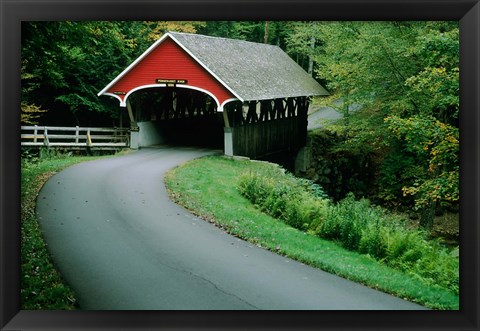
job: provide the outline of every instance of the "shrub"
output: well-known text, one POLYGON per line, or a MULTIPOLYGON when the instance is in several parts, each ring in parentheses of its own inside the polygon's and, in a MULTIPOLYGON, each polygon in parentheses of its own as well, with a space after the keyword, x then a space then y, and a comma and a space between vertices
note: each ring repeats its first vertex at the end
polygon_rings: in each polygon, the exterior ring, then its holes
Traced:
POLYGON ((326 196, 321 187, 307 180, 296 178, 289 174, 285 174, 279 169, 269 170, 271 171, 260 172, 251 172, 243 174, 240 178, 238 184, 238 188, 242 195, 248 199, 262 210, 273 217, 280 219, 291 226, 303 230, 308 230, 314 224, 319 225, 325 217, 328 209, 328 200, 321 198, 326 196))
POLYGON ((442 246, 438 240, 425 241, 420 244, 424 247, 409 249, 400 260, 399 269, 403 270, 419 277, 429 284, 434 285, 438 285, 451 290, 458 295, 459 291, 459 263, 458 258, 449 252, 446 248, 442 246))
POLYGON ((424 232, 407 228, 405 222, 395 215, 389 214, 379 207, 373 207, 366 199, 355 200, 352 194, 337 204, 330 207, 325 220, 314 233, 323 238, 336 240, 345 248, 369 255, 395 268, 417 276, 427 283, 437 284, 458 293, 458 282, 459 278, 458 259, 450 254, 438 241, 427 239, 424 232))
POLYGON ((377 259, 381 259, 385 254, 386 248, 384 242, 385 230, 380 225, 379 219, 377 219, 373 222, 367 223, 362 231, 361 238, 359 244, 358 251, 361 253, 370 255, 377 259))
POLYGON ((362 249, 365 250, 365 243, 361 243, 364 232, 369 230, 375 222, 378 217, 370 206, 368 200, 355 201, 353 195, 349 194, 345 199, 329 208, 326 219, 321 226, 316 229, 315 234, 321 237, 329 239, 338 240, 343 247, 352 250, 360 250, 360 244, 362 244, 362 249))

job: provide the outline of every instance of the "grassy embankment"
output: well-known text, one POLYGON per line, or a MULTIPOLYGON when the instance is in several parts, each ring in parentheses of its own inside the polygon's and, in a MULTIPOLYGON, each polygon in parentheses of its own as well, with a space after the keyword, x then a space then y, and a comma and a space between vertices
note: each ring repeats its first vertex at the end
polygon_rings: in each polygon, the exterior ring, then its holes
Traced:
MULTIPOLYGON (((369 255, 347 250, 336 241, 326 240, 311 233, 297 229, 264 213, 239 192, 239 180, 247 174, 257 171, 262 172, 271 165, 257 162, 232 160, 227 158, 214 156, 194 160, 174 169, 167 174, 165 181, 173 199, 200 216, 216 224, 232 234, 249 241, 259 246, 368 286, 426 306, 435 309, 459 309, 459 301, 458 292, 435 284, 414 274, 401 271, 388 266, 369 255)), ((332 210, 336 210, 339 206, 333 206, 332 210)))
POLYGON ((55 155, 42 159, 22 160, 21 177, 21 309, 28 310, 69 310, 78 309, 75 294, 64 281, 52 262, 40 228, 35 215, 36 197, 46 181, 54 174, 74 164, 95 159, 99 157, 69 157, 62 155, 55 155))

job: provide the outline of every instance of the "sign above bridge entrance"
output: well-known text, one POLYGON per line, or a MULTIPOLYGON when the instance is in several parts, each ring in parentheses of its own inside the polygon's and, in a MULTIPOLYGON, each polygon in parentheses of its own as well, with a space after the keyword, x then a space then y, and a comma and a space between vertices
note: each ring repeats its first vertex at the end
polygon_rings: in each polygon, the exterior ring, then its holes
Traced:
POLYGON ((169 87, 173 87, 177 84, 187 84, 188 82, 188 80, 184 79, 156 79, 156 83, 159 84, 166 84, 168 88, 169 87))

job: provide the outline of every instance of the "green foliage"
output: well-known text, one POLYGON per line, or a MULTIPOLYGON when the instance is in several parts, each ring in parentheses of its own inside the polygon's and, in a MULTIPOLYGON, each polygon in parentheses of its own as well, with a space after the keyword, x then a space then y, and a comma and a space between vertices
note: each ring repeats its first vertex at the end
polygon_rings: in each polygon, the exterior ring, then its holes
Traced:
POLYGON ((97 96, 98 91, 104 86, 117 74, 121 72, 140 52, 146 48, 146 36, 147 32, 141 22, 106 22, 100 21, 70 22, 22 22, 22 102, 29 104, 42 105, 43 109, 49 110, 48 116, 56 116, 64 119, 72 117, 78 119, 80 115, 91 113, 103 113, 113 117, 117 116, 117 107, 113 108, 108 100, 97 96))
POLYGON ((325 216, 326 209, 328 202, 326 195, 320 186, 316 185, 309 181, 303 179, 299 179, 289 174, 283 174, 279 168, 275 168, 262 172, 251 172, 243 174, 240 178, 238 184, 238 188, 241 193, 261 209, 273 217, 278 218, 293 227, 300 229, 306 230, 313 224, 317 224, 321 222, 325 216))
POLYGON ((400 146, 396 146, 387 152, 381 162, 379 173, 379 178, 377 183, 378 187, 378 196, 387 206, 395 208, 410 208, 414 203, 412 197, 403 195, 402 190, 406 183, 413 183, 419 174, 423 173, 425 168, 415 156, 402 150, 400 146))
MULTIPOLYGON (((266 21, 207 21, 204 26, 197 28, 198 33, 212 36, 237 39, 261 43, 264 43, 265 39, 266 21)), ((292 22, 275 21, 268 21, 268 43, 278 45, 283 48, 285 37, 292 22)))
MULTIPOLYGON (((376 174, 377 182, 369 191, 378 192, 378 197, 391 206, 407 208, 414 204, 424 218, 431 218, 425 223, 431 225, 434 213, 443 208, 455 208, 458 204, 458 121, 459 99, 459 22, 413 22, 331 22, 297 23, 291 36, 297 35, 302 38, 304 48, 309 37, 314 37, 319 41, 313 53, 316 63, 316 74, 343 102, 330 104, 344 115, 344 120, 337 122, 331 129, 347 137, 342 146, 347 152, 359 150, 376 153, 380 165, 376 174), (351 114, 349 106, 356 103, 364 106, 357 113, 351 114)), ((291 40, 295 49, 302 49, 291 40)))
POLYGON ((442 286, 458 293, 459 270, 458 259, 450 255, 447 249, 440 246, 439 242, 434 240, 427 240, 425 234, 417 230, 409 229, 403 220, 391 214, 378 207, 372 207, 366 198, 356 201, 352 194, 339 203, 330 207, 327 218, 323 224, 317 228, 316 234, 322 237, 338 241, 345 248, 367 254, 391 266, 415 275, 425 282, 442 286))
POLYGON ((310 233, 325 239, 336 241, 346 249, 368 255, 390 266, 414 275, 424 282, 438 285, 449 289, 458 294, 458 282, 459 278, 458 259, 448 253, 446 248, 441 247, 437 241, 429 241, 423 232, 408 228, 404 220, 392 214, 388 213, 382 208, 372 206, 367 199, 355 200, 353 193, 337 204, 333 204, 328 200, 316 197, 303 186, 291 175, 281 173, 277 167, 267 172, 249 172, 242 175, 239 180, 238 187, 240 193, 250 200, 263 211, 293 227, 310 233))
POLYGON ((437 203, 444 206, 448 206, 457 203, 459 199, 459 166, 458 162, 459 144, 459 133, 458 129, 448 124, 443 123, 431 117, 421 116, 416 116, 406 119, 402 119, 395 116, 385 118, 389 128, 394 135, 405 144, 405 148, 412 154, 415 155, 416 159, 420 164, 424 163, 428 166, 423 168, 423 173, 418 173, 414 181, 403 183, 406 185, 402 189, 404 194, 415 196, 415 203, 417 208, 425 207, 433 203, 437 203))
POLYGON ((149 21, 147 22, 143 22, 147 31, 149 29, 148 38, 152 43, 160 38, 166 33, 170 31, 175 32, 192 33, 196 33, 198 29, 206 26, 206 22, 200 21, 149 21))
POLYGON ((403 77, 409 77, 416 71, 416 63, 404 50, 414 42, 415 36, 413 28, 417 23, 401 22, 320 22, 315 28, 317 37, 323 42, 315 57, 317 64, 317 77, 326 81, 329 89, 340 93, 344 100, 342 112, 346 112, 351 103, 358 103, 368 108, 374 106, 380 102, 384 105, 394 101, 404 94, 403 77))
POLYGON ((390 114, 407 115, 418 113, 433 115, 445 121, 450 121, 458 115, 458 23, 454 22, 317 22, 317 24, 305 24, 296 29, 321 41, 314 54, 317 65, 317 75, 319 79, 326 81, 329 88, 339 93, 344 99, 344 108, 355 102, 367 108, 386 108, 390 114))
POLYGON ((453 124, 458 117, 459 105, 459 30, 457 24, 446 22, 439 22, 435 23, 427 23, 422 30, 422 34, 418 36, 413 53, 415 53, 421 65, 421 70, 406 80, 405 85, 409 88, 408 93, 409 97, 416 100, 420 114, 434 117, 443 122, 453 124))

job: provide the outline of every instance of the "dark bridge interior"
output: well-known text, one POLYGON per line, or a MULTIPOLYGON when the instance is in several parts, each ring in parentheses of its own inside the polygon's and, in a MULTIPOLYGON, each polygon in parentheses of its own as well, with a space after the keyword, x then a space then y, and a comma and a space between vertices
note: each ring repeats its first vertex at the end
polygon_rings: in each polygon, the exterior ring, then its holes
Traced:
POLYGON ((131 96, 137 122, 150 121, 156 125, 164 143, 171 145, 192 146, 215 148, 223 149, 224 140, 224 129, 223 114, 216 111, 216 102, 207 94, 197 90, 182 88, 163 88, 151 88, 137 91, 131 96))

